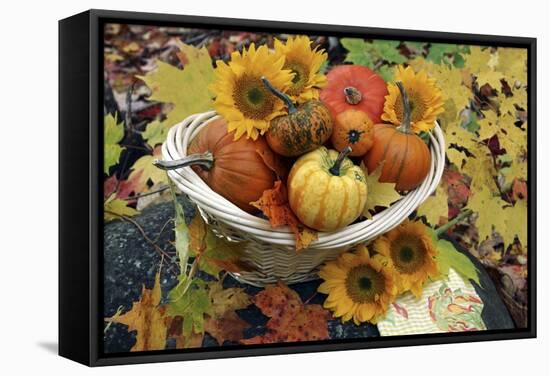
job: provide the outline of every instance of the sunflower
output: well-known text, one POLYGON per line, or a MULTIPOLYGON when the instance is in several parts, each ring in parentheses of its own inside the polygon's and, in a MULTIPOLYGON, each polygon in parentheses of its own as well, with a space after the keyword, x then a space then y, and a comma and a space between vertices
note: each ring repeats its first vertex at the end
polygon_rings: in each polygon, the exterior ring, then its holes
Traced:
POLYGON ((277 56, 269 51, 265 45, 258 48, 252 43, 248 49, 243 49, 242 53, 233 52, 229 63, 218 60, 216 64, 214 84, 210 85, 210 90, 215 94, 214 108, 227 122, 229 132, 235 131, 234 139, 236 140, 246 133, 247 137, 255 139, 269 128, 269 124, 272 119, 286 113, 283 102, 270 93, 265 87, 261 79, 263 75, 279 90, 286 91, 291 84, 293 75, 290 70, 282 69, 285 61, 284 56, 277 56))
POLYGON ((296 36, 288 39, 285 45, 276 38, 274 44, 276 56, 280 57, 284 56, 285 60, 284 69, 290 69, 294 74, 291 85, 287 93, 294 102, 301 103, 310 100, 319 98, 319 89, 325 86, 327 82, 326 76, 319 71, 321 66, 327 59, 327 55, 324 50, 312 49, 311 42, 307 36, 296 36))
MULTIPOLYGON (((410 66, 406 68, 402 66, 398 66, 395 77, 395 81, 401 81, 403 84, 408 95, 411 109, 411 125, 413 130, 417 133, 433 129, 437 115, 444 111, 442 95, 441 90, 437 87, 433 78, 431 78, 423 71, 416 73, 410 66)), ((381 117, 383 120, 399 126, 403 120, 403 105, 399 88, 396 84, 392 83, 388 84, 388 94, 385 98, 384 111, 381 117)))
POLYGON ((341 317, 344 322, 352 319, 358 325, 363 322, 376 323, 386 312, 390 303, 394 301, 397 293, 391 267, 382 263, 380 256, 370 257, 367 250, 363 249, 355 253, 344 253, 335 261, 328 262, 321 268, 319 275, 325 281, 319 286, 318 291, 328 295, 323 307, 334 311, 334 317, 341 317))
POLYGON ((413 222, 407 221, 375 240, 374 245, 374 250, 381 255, 385 257, 388 263, 395 271, 395 277, 398 293, 410 291, 418 298, 422 293, 422 286, 428 279, 437 277, 439 273, 435 257, 437 253, 432 240, 424 225, 420 222, 413 222))

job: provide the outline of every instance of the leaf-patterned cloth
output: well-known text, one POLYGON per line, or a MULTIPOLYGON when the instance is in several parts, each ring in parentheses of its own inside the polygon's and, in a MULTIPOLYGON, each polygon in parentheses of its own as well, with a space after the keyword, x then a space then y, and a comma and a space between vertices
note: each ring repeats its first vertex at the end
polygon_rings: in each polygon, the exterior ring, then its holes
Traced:
POLYGON ((378 322, 378 330, 382 336, 454 332, 486 330, 481 314, 484 304, 477 294, 472 284, 464 280, 451 268, 447 279, 431 282, 425 286, 421 297, 417 299, 410 292, 401 296, 391 305, 385 318, 378 322))

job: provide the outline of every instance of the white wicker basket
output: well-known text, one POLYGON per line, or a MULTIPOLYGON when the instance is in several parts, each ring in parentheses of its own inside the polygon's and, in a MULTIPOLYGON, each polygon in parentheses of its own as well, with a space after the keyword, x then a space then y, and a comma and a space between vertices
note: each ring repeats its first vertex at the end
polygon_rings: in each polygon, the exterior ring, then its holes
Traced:
MULTIPOLYGON (((360 243, 368 242, 395 227, 410 215, 436 188, 442 176, 445 162, 445 142, 440 128, 437 123, 430 137, 432 161, 430 172, 422 184, 395 203, 369 220, 364 220, 333 232, 320 232, 317 240, 312 243, 308 249, 296 253, 294 236, 288 227, 272 228, 267 220, 249 214, 209 188, 207 184, 188 166, 167 172, 177 187, 195 202, 202 216, 215 232, 229 240, 243 242, 244 260, 255 267, 255 271, 233 274, 236 279, 255 286, 260 286, 280 280, 290 284, 316 278, 316 269, 325 261, 336 258, 340 253, 360 243)), ((220 117, 213 111, 190 116, 170 129, 166 140, 162 147, 162 156, 165 161, 177 160, 186 156, 187 146, 200 130, 211 121, 220 117)))

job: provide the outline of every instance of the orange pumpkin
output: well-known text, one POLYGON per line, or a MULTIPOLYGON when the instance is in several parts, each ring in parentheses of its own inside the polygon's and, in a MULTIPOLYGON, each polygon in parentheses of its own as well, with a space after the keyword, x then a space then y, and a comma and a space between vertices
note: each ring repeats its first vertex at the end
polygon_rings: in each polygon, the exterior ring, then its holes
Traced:
POLYGON ((341 113, 336 117, 333 132, 331 137, 331 141, 335 149, 342 152, 348 145, 353 149, 349 156, 362 156, 372 147, 374 139, 374 125, 372 121, 366 113, 362 111, 351 109, 341 113))
POLYGON ((266 189, 272 188, 277 177, 276 171, 282 175, 284 170, 279 159, 271 150, 262 136, 255 140, 242 137, 235 141, 233 133, 228 133, 226 122, 220 118, 206 125, 193 140, 188 148, 188 157, 172 162, 157 162, 158 167, 166 169, 173 169, 191 165, 193 169, 208 185, 212 189, 245 211, 252 212, 258 210, 248 203, 258 200, 266 189))
POLYGON ((367 67, 356 65, 340 65, 333 68, 327 75, 327 84, 320 94, 320 98, 329 108, 334 118, 340 113, 346 110, 353 109, 364 111, 371 119, 375 124, 381 121, 380 117, 383 111, 385 97, 388 93, 385 81, 379 76, 367 67))
POLYGON ((373 171, 383 162, 381 174, 379 180, 383 182, 395 183, 397 190, 405 191, 413 189, 420 185, 424 180, 429 172, 431 164, 431 155, 427 145, 421 138, 412 132, 410 124, 410 104, 405 90, 401 82, 396 82, 401 92, 404 112, 402 124, 398 127, 388 124, 378 124, 374 126, 374 142, 372 147, 364 158, 364 162, 367 167, 368 171, 373 171))

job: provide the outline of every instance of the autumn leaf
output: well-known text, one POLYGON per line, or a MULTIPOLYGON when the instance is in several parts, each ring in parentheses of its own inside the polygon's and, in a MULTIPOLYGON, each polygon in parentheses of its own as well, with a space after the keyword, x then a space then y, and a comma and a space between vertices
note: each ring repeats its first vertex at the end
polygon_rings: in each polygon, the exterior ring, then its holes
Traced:
POLYGON ((121 153, 123 149, 118 143, 124 138, 124 130, 123 123, 118 123, 117 117, 116 113, 114 117, 110 114, 104 117, 104 173, 108 175, 111 167, 118 164, 121 153))
POLYGON ((268 286, 254 297, 254 304, 260 309, 262 313, 270 318, 266 325, 267 332, 263 335, 241 340, 242 344, 260 344, 290 342, 327 340, 329 336, 327 321, 331 316, 329 312, 323 309, 321 305, 313 304, 304 304, 298 294, 281 282, 276 285, 272 285, 268 286))
POLYGON ((220 317, 216 319, 210 318, 205 321, 205 331, 215 338, 219 345, 222 345, 225 341, 238 342, 243 338, 244 331, 250 327, 250 325, 239 317, 234 311, 228 311, 220 317))
POLYGON ((130 351, 141 351, 162 350, 166 347, 167 329, 164 314, 164 306, 160 305, 161 296, 160 277, 160 271, 156 273, 153 289, 150 290, 143 287, 141 296, 139 301, 133 303, 131 310, 123 314, 118 312, 113 316, 105 320, 108 322, 113 322, 127 325, 129 331, 136 331, 136 342, 132 347, 130 351))
POLYGON ((168 180, 166 172, 153 165, 153 161, 161 157, 161 149, 158 145, 154 150, 152 155, 145 155, 139 158, 131 167, 132 171, 127 179, 131 181, 137 192, 141 193, 148 190, 149 188, 148 182, 151 181, 153 185, 159 183, 163 183, 168 184, 168 180))
POLYGON ((174 224, 175 242, 174 244, 179 261, 180 270, 180 274, 185 274, 187 270, 187 266, 190 250, 190 246, 192 239, 190 232, 185 220, 185 214, 182 205, 177 199, 174 184, 170 181, 170 189, 174 205, 175 213, 174 224))
POLYGON ((208 283, 209 292, 209 296, 212 302, 211 316, 215 318, 221 317, 228 311, 234 311, 239 309, 243 309, 249 306, 252 302, 249 295, 245 291, 243 288, 223 288, 222 281, 217 281, 208 283))
POLYGON ((178 57, 184 66, 183 70, 159 60, 156 62, 157 70, 145 76, 138 76, 151 89, 152 93, 149 100, 170 103, 174 106, 162 123, 165 130, 192 114, 206 111, 212 109, 212 98, 207 87, 214 79, 214 71, 211 58, 206 47, 200 48, 178 42, 179 52, 178 57))
MULTIPOLYGON (((185 275, 180 275, 178 285, 171 290, 168 294, 169 302, 167 306, 166 315, 172 317, 181 316, 183 321, 181 334, 188 342, 194 334, 200 334, 204 333, 205 315, 211 312, 211 300, 205 282, 200 279, 194 279, 187 290, 185 290, 187 279, 185 275)), ((188 348, 188 343, 184 346, 188 348)))
POLYGON ((205 322, 205 331, 214 337, 221 346, 226 341, 237 342, 242 339, 244 330, 250 326, 234 312, 239 309, 244 309, 252 303, 249 295, 241 288, 228 288, 224 289, 221 281, 209 283, 209 294, 212 305, 210 316, 205 322))
POLYGON ((505 216, 503 216, 503 208, 507 203, 493 193, 489 187, 485 185, 478 188, 472 192, 466 207, 477 213, 476 226, 478 230, 480 240, 484 240, 492 235, 494 227, 498 232, 502 234, 507 230, 507 226, 505 216))
POLYGON ((417 209, 417 216, 424 216, 429 224, 433 226, 438 225, 442 218, 447 219, 448 217, 448 195, 446 187, 441 183, 437 188, 435 192, 424 201, 417 209))
POLYGON ((369 174, 365 165, 361 162, 361 167, 366 174, 368 191, 366 204, 362 214, 367 218, 372 218, 371 211, 375 209, 377 206, 382 207, 388 207, 393 203, 402 198, 402 197, 395 189, 395 183, 383 183, 379 181, 382 169, 382 163, 373 171, 369 174))
POLYGON ((292 211, 289 206, 287 193, 285 185, 278 179, 273 188, 264 191, 260 199, 250 204, 261 210, 268 219, 272 227, 276 227, 288 225, 294 234, 296 242, 295 246, 297 251, 307 248, 311 242, 315 241, 318 236, 317 232, 307 227, 301 223, 292 211))
POLYGON ((398 48, 402 42, 385 40, 373 40, 367 43, 364 39, 352 38, 341 38, 340 42, 348 52, 345 61, 350 62, 354 64, 366 66, 376 71, 380 74, 385 81, 389 81, 393 76, 393 70, 387 65, 379 64, 386 62, 390 64, 400 64, 408 61, 400 52, 398 48))
POLYGON ((446 276, 449 274, 449 269, 452 268, 464 278, 467 280, 472 280, 481 286, 479 278, 479 271, 469 258, 465 255, 457 250, 452 243, 444 239, 437 239, 436 236, 434 240, 436 244, 437 254, 436 258, 441 275, 446 276))
POLYGON ((501 229, 500 234, 503 238, 505 244, 513 244, 516 235, 522 246, 528 246, 528 230, 527 226, 528 220, 528 215, 527 202, 524 198, 516 201, 514 205, 505 207, 503 215, 505 219, 505 227, 501 229))
POLYGON ((104 202, 104 221, 106 222, 121 218, 123 216, 131 217, 139 213, 137 210, 129 206, 127 200, 121 199, 116 197, 116 193, 112 193, 110 197, 104 202))
POLYGON ((163 143, 166 139, 167 134, 169 129, 166 124, 158 120, 155 120, 148 124, 144 132, 141 134, 143 139, 145 140, 150 147, 154 149, 158 145, 163 143))

